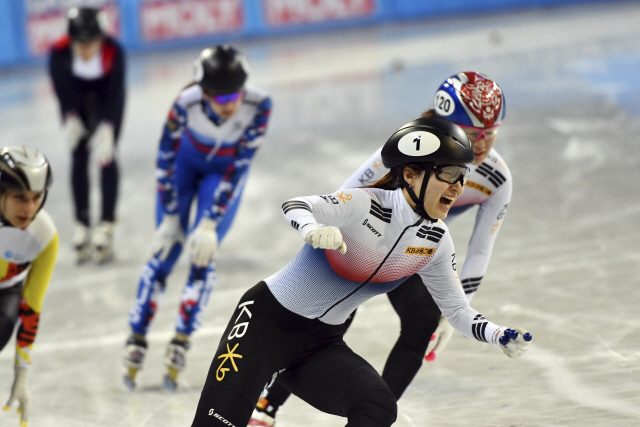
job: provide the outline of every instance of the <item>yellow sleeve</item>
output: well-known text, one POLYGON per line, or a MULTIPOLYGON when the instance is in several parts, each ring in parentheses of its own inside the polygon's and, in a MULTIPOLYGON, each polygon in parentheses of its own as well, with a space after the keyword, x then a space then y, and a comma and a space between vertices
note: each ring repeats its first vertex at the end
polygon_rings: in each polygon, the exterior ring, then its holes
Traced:
POLYGON ((31 353, 39 323, 39 318, 44 298, 53 270, 56 261, 59 243, 58 233, 56 232, 48 244, 38 255, 31 264, 31 268, 26 279, 19 308, 20 323, 18 329, 16 337, 16 355, 15 364, 27 368, 31 361, 31 353))

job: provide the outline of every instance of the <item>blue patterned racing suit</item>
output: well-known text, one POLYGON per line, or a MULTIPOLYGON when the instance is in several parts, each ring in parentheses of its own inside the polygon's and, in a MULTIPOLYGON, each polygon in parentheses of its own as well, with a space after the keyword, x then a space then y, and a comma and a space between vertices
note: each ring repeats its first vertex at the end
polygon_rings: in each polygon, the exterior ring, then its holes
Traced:
MULTIPOLYGON (((271 99, 265 92, 245 85, 242 104, 234 116, 224 121, 217 116, 203 96, 201 86, 193 85, 181 91, 167 118, 160 143, 157 164, 157 176, 158 190, 156 224, 160 224, 165 214, 179 214, 181 227, 187 236, 204 216, 216 221, 218 238, 221 242, 231 225, 239 204, 253 156, 262 143, 271 111, 271 99), (197 203, 194 225, 189 226, 190 211, 194 199, 197 203)), ((132 331, 137 334, 146 334, 155 314, 160 298, 164 291, 166 279, 182 252, 182 244, 177 244, 164 261, 160 261, 157 255, 152 257, 145 266, 140 278, 136 300, 129 316, 132 331)), ((203 313, 215 283, 215 262, 211 261, 207 267, 197 267, 192 264, 187 282, 181 298, 180 308, 176 321, 176 332, 189 335, 201 325, 203 313)))

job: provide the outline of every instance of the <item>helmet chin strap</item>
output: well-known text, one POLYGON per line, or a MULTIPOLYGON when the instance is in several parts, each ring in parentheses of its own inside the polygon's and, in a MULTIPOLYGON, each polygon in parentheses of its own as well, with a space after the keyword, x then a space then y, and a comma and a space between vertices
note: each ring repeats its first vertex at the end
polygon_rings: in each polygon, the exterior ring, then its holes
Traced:
POLYGON ((41 203, 38 209, 34 215, 32 219, 33 220, 43 207, 47 198, 48 194, 48 190, 45 190, 44 189, 41 203))
POLYGON ((422 184, 419 192, 419 196, 416 195, 412 187, 408 184, 404 178, 404 174, 399 174, 399 180, 402 186, 406 189, 408 194, 411 199, 415 204, 413 209, 416 213, 430 222, 436 222, 437 220, 430 217, 427 213, 424 208, 424 199, 429 178, 430 172, 432 168, 432 164, 429 164, 425 171, 425 177, 422 181, 422 184))

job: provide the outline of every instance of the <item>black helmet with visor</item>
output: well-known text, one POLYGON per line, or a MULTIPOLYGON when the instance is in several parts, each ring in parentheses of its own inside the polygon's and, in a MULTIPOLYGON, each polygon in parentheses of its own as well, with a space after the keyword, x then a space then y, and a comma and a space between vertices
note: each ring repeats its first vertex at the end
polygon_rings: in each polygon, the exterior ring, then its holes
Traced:
POLYGON ((194 81, 201 86, 206 93, 211 94, 229 94, 239 92, 243 87, 248 77, 249 69, 246 59, 238 50, 228 45, 219 45, 212 48, 204 49, 194 64, 194 81))
POLYGON ((449 120, 438 117, 422 117, 406 124, 397 130, 387 141, 383 147, 381 154, 383 165, 391 170, 398 178, 401 184, 407 191, 415 205, 414 212, 434 222, 424 210, 424 200, 428 179, 424 179, 418 196, 404 178, 404 167, 408 166, 429 172, 433 170, 439 180, 453 184, 459 181, 464 185, 468 171, 465 164, 473 162, 475 158, 471 144, 465 132, 457 125, 449 120))

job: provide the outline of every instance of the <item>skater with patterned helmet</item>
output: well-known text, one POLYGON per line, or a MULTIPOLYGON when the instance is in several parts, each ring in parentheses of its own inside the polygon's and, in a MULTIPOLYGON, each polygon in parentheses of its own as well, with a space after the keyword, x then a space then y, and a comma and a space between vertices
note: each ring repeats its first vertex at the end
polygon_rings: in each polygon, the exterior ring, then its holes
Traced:
POLYGON ((14 376, 9 398, 4 407, 6 412, 17 402, 21 425, 26 427, 29 413, 29 395, 27 381, 34 341, 37 333, 44 299, 57 256, 58 244, 58 233, 52 220, 42 208, 52 181, 52 175, 48 161, 40 151, 28 146, 11 146, 0 149, 0 352, 16 332, 14 376))
POLYGON ((49 72, 61 111, 65 140, 72 154, 71 171, 72 191, 76 224, 73 236, 73 244, 77 254, 77 263, 82 264, 95 257, 99 263, 105 263, 113 259, 113 235, 116 218, 116 206, 119 184, 119 172, 116 151, 116 146, 121 129, 125 98, 125 54, 120 44, 113 38, 105 34, 103 13, 99 9, 88 7, 74 7, 69 10, 67 16, 67 33, 55 43, 50 52, 49 61, 49 72), (100 188, 102 199, 100 222, 92 229, 90 207, 89 159, 91 154, 100 169, 100 188))
POLYGON ((189 276, 184 288, 176 321, 175 334, 166 348, 165 363, 168 371, 164 379, 164 386, 172 390, 176 388, 178 373, 185 368, 190 335, 201 325, 204 312, 216 280, 215 263, 218 246, 231 226, 239 205, 253 157, 263 142, 272 106, 270 97, 263 91, 246 83, 249 71, 246 59, 238 50, 227 44, 204 49, 194 65, 194 81, 180 93, 166 120, 159 146, 156 175, 158 187, 156 218, 157 229, 150 258, 139 280, 137 296, 129 316, 131 334, 126 343, 124 363, 127 368, 125 383, 131 389, 135 388, 136 375, 142 366, 147 347, 146 336, 155 314, 168 277, 185 246, 191 263, 189 276), (193 200, 197 202, 194 223, 189 224, 193 200))
POLYGON ((496 345, 509 357, 517 357, 528 349, 531 336, 522 328, 511 329, 493 324, 469 306, 457 276, 453 243, 443 219, 463 192, 468 172, 466 164, 474 161, 473 149, 464 131, 449 120, 431 117, 417 119, 399 128, 382 147, 382 161, 390 172, 370 187, 341 190, 329 195, 298 197, 285 202, 282 207, 285 218, 307 243, 288 265, 248 290, 241 299, 222 336, 203 389, 192 426, 246 426, 262 389, 274 378, 299 397, 322 411, 348 418, 348 426, 389 426, 395 422, 397 411, 396 398, 383 379, 369 363, 353 352, 343 340, 343 323, 358 306, 374 296, 391 291, 417 273, 446 317, 457 330, 472 339, 496 345))
MULTIPOLYGON (((427 117, 444 117, 450 119, 463 129, 472 144, 474 156, 464 194, 456 200, 444 221, 449 226, 455 218, 472 208, 478 206, 474 228, 460 276, 465 293, 469 302, 475 294, 487 269, 494 243, 504 220, 511 197, 512 185, 511 174, 504 160, 493 147, 506 110, 503 91, 497 83, 485 75, 474 72, 463 72, 448 77, 435 92, 433 107, 422 114, 427 117)), ((400 398, 419 370, 427 352, 426 361, 433 361, 443 350, 453 333, 453 329, 423 285, 418 275, 414 275, 387 295, 401 322, 400 334, 388 357, 381 375, 396 397, 400 398)), ((276 381, 263 392, 248 426, 269 427, 273 425, 278 410, 291 393, 276 381)), ((374 183, 388 172, 381 159, 381 147, 368 160, 351 175, 341 188, 361 187, 374 183)), ((350 315, 345 331, 355 317, 350 315)))

